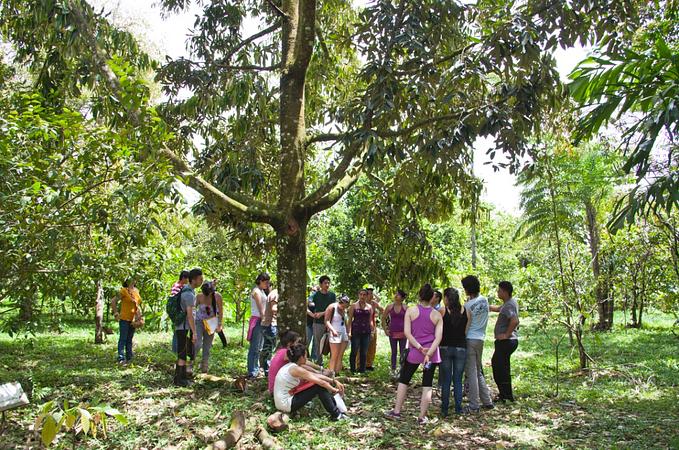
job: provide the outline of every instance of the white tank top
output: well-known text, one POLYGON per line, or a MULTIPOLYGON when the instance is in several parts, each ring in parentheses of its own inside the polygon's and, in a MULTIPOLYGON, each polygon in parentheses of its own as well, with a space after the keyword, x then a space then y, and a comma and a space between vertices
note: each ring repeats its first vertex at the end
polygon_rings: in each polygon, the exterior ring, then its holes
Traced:
POLYGON ((331 322, 332 327, 339 333, 346 331, 345 323, 344 319, 344 315, 339 313, 339 307, 335 303, 334 308, 333 316, 331 322))
MULTIPOLYGON (((258 307, 257 309, 257 304, 254 297, 251 292, 250 298, 251 306, 251 316, 256 317, 260 317, 260 313, 258 307)), ((264 305, 263 304, 265 312, 266 311, 267 301, 267 296, 264 291, 260 288, 255 286, 254 290, 259 291, 260 295, 263 299, 264 305)))
POLYGON ((289 391, 293 389, 299 385, 300 379, 295 377, 290 374, 290 368, 298 366, 294 363, 290 362, 283 366, 277 373, 274 383, 273 395, 276 408, 282 412, 290 412, 291 408, 292 396, 289 391))

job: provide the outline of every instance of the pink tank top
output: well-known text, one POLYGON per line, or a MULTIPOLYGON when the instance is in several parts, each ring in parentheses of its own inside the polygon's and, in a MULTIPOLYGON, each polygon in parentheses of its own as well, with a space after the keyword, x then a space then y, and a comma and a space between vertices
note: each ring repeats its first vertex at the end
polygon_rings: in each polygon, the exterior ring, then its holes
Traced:
MULTIPOLYGON (((411 331, 412 335, 417 342, 424 347, 430 347, 435 339, 435 334, 436 326, 431 320, 430 315, 433 310, 433 307, 425 307, 418 304, 418 309, 419 313, 418 317, 411 322, 411 331)), ((424 362, 424 355, 418 350, 414 348, 410 348, 407 358, 407 361, 414 364, 420 364, 424 362)), ((438 346, 429 360, 433 363, 440 363, 441 360, 438 346)))
POLYGON ((390 333, 402 333, 404 330, 404 323, 406 307, 403 305, 401 305, 401 310, 398 314, 395 310, 393 305, 389 312, 389 319, 390 317, 389 325, 389 329, 390 333))

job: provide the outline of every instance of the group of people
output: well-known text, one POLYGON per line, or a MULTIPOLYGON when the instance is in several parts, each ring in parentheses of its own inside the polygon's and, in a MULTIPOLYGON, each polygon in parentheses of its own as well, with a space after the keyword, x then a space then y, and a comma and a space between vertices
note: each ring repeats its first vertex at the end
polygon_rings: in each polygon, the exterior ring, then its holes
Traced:
MULTIPOLYGON (((510 281, 498 283, 497 294, 503 305, 491 305, 480 293, 480 281, 472 274, 462 279, 465 303, 456 288, 448 287, 442 293, 425 284, 419 291, 417 305, 406 306, 407 293, 397 290, 391 303, 383 308, 371 285, 358 291, 356 301, 352 303, 347 295, 336 296, 330 289, 330 278, 322 275, 307 299, 307 329, 304 337, 291 330, 278 334, 278 291, 272 288, 270 275, 260 272, 250 293, 251 316, 248 328, 247 378, 253 379, 265 375, 277 409, 283 412, 294 412, 317 397, 333 420, 345 419, 344 387, 336 377, 344 370, 343 361, 346 349, 350 344, 349 371, 353 374, 374 370, 378 331, 380 325, 389 338, 391 350, 390 361, 391 376, 398 381, 394 408, 385 414, 390 419, 399 420, 410 383, 418 368, 422 365, 422 388, 418 423, 425 423, 432 396, 435 373, 439 369, 438 384, 441 400, 441 417, 449 416, 451 390, 455 413, 476 413, 483 409, 492 409, 496 402, 514 401, 511 379, 511 356, 518 346, 519 311, 510 281), (495 347, 492 359, 492 372, 500 394, 493 400, 483 372, 482 359, 489 312, 497 312, 498 316, 494 329, 495 347), (463 377, 466 378, 468 405, 463 409, 463 377), (323 356, 328 353, 330 357, 324 369, 323 356)), ((177 354, 174 382, 177 386, 190 386, 196 356, 202 351, 200 370, 206 373, 214 336, 218 335, 226 347, 226 339, 223 333, 223 298, 216 290, 216 280, 205 282, 202 270, 182 271, 169 296, 177 300, 178 315, 174 317, 173 348, 177 354)), ((132 341, 136 318, 140 315, 141 299, 132 279, 125 282, 119 294, 120 308, 113 300, 113 312, 120 325, 118 360, 124 364, 132 359, 132 341)))
POLYGON ((503 305, 490 305, 486 297, 480 295, 480 282, 476 276, 467 276, 461 282, 467 302, 462 303, 459 291, 451 286, 440 293, 426 283, 418 292, 418 305, 406 307, 407 294, 400 290, 396 292, 393 302, 383 309, 379 304, 379 300, 369 287, 359 290, 355 304, 345 295, 336 296, 330 289, 330 277, 322 276, 308 300, 307 338, 305 344, 297 333, 286 331, 281 336, 278 349, 268 370, 269 389, 279 410, 286 412, 294 411, 318 396, 332 419, 345 417, 341 395, 343 387, 335 378, 343 369, 343 355, 350 342, 349 370, 353 373, 361 373, 372 369, 374 361, 369 359, 371 342, 376 342, 379 318, 390 341, 392 376, 398 379, 395 406, 385 414, 390 419, 399 420, 410 383, 419 366, 423 368, 419 423, 427 423, 427 411, 432 400, 433 383, 437 367, 439 368, 438 384, 441 398, 441 417, 448 417, 452 389, 455 413, 477 413, 482 409, 493 409, 495 402, 514 401, 511 380, 510 358, 518 345, 519 305, 513 297, 513 285, 507 281, 498 283, 497 294, 503 305), (482 357, 489 312, 498 312, 498 317, 494 329, 495 349, 491 369, 500 394, 493 400, 483 372, 482 357), (323 356, 326 339, 331 358, 323 370, 323 356), (466 377, 468 405, 463 409, 463 377, 466 377), (311 358, 316 364, 307 360, 311 343, 311 358))

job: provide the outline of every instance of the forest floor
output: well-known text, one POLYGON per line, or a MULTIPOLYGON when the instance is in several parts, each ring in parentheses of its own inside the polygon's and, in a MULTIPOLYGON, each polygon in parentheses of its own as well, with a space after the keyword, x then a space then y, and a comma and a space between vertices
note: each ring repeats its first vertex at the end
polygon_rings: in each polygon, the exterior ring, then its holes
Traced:
MULTIPOLYGON (((567 338, 561 343, 560 370, 557 393, 554 344, 562 335, 560 330, 542 331, 528 319, 522 322, 520 347, 512 358, 516 402, 474 416, 453 416, 418 428, 415 421, 420 389, 412 388, 404 410, 404 418, 398 423, 384 419, 382 414, 393 406, 395 386, 388 376, 388 341, 383 334, 379 339, 377 370, 365 376, 345 378, 350 420, 338 423, 330 422, 317 402, 291 421, 289 430, 275 437, 284 449, 325 449, 534 448, 679 448, 679 338, 672 333, 672 318, 658 315, 651 317, 643 330, 626 329, 619 325, 610 333, 587 333, 586 345, 595 362, 591 371, 576 371, 577 353, 569 348, 567 338)), ((92 331, 83 324, 71 324, 61 333, 41 334, 26 338, 13 338, 0 334, 0 382, 20 381, 32 400, 31 405, 9 413, 5 431, 0 436, 0 448, 40 448, 40 437, 32 428, 40 405, 51 399, 110 404, 124 413, 130 423, 110 425, 107 439, 59 434, 53 448, 159 449, 202 448, 224 434, 229 426, 231 411, 238 409, 246 411, 246 431, 237 448, 246 449, 260 448, 252 433, 274 409, 263 378, 251 384, 246 395, 233 388, 234 378, 245 373, 246 348, 240 346, 240 326, 227 329, 231 343, 224 349, 218 341, 213 350, 210 372, 214 377, 201 378, 190 388, 175 389, 171 384, 174 357, 169 349, 170 333, 139 332, 135 338, 136 360, 124 368, 115 364, 116 333, 104 345, 94 345, 92 331)), ((491 379, 489 363, 493 345, 490 339, 485 346, 486 374, 491 379)), ((435 398, 429 417, 437 418, 439 403, 435 398)), ((420 382, 417 374, 413 386, 420 382)))

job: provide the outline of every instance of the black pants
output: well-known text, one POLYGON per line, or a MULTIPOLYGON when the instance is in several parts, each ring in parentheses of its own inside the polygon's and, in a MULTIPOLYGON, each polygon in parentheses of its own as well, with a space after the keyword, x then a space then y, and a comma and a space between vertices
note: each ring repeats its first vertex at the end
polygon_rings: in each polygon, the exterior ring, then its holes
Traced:
POLYGON ((363 373, 366 371, 367 355, 371 337, 371 333, 364 333, 352 334, 351 340, 350 361, 350 369, 352 372, 356 371, 356 354, 358 351, 359 357, 359 372, 363 373))
MULTIPOLYGON (((400 373, 399 379, 399 383, 409 385, 411 380, 413 376, 420 364, 411 363, 406 360, 404 363, 400 373)), ((422 387, 432 387, 435 370, 438 365, 432 363, 428 369, 423 369, 423 374, 422 387)))
POLYGON ((194 346, 192 340, 192 334, 190 330, 177 330, 175 331, 177 338, 177 356, 178 360, 186 361, 189 356, 193 361, 194 355, 194 346))
POLYGON ((318 385, 315 385, 296 394, 292 397, 291 408, 291 412, 294 412, 300 409, 305 405, 310 402, 316 397, 318 397, 326 411, 330 414, 333 419, 337 418, 340 414, 332 394, 326 389, 318 385))
POLYGON ((492 357, 492 364, 493 376, 498 387, 500 399, 514 401, 511 380, 511 375, 510 358, 512 354, 518 347, 518 340, 514 339, 507 339, 505 340, 495 340, 495 352, 492 357))

